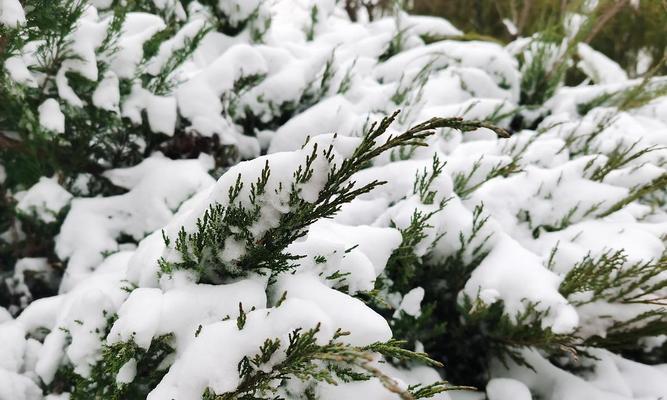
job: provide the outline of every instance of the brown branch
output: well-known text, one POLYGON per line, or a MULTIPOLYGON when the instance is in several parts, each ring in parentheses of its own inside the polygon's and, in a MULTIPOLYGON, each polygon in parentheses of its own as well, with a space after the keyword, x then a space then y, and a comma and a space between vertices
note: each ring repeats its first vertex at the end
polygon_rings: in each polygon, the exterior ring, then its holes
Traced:
POLYGON ((607 8, 599 18, 595 25, 588 34, 583 43, 590 43, 595 37, 611 19, 619 13, 622 9, 628 5, 629 0, 617 0, 611 7, 607 8))
POLYGON ((526 25, 531 8, 532 8, 533 2, 532 0, 525 0, 525 2, 521 11, 521 13, 517 22, 517 27, 518 33, 519 35, 523 34, 524 29, 526 25))
POLYGON ((0 132, 0 150, 9 149, 17 149, 21 148, 21 142, 15 139, 13 139, 7 136, 0 132))

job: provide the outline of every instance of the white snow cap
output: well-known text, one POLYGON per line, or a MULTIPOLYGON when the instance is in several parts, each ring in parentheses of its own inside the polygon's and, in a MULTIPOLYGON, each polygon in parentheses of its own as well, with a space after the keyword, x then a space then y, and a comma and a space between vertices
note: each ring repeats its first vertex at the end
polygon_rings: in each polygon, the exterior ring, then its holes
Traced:
POLYGON ((404 295, 399 307, 396 311, 394 315, 395 317, 400 315, 400 312, 404 312, 408 315, 415 317, 419 317, 421 314, 421 301, 423 300, 425 292, 423 288, 418 287, 411 290, 411 291, 404 295))
POLYGON ((490 304, 502 299, 507 314, 513 317, 525 310, 526 301, 536 303, 536 308, 540 310, 550 310, 551 315, 542 321, 556 333, 570 333, 578 326, 578 313, 557 290, 561 280, 558 276, 544 267, 540 258, 524 248, 516 241, 505 234, 501 235, 490 253, 474 271, 463 292, 474 300, 479 295, 484 302, 490 304))
POLYGON ((488 400, 532 400, 532 396, 528 388, 521 382, 517 380, 506 378, 494 378, 489 381, 486 387, 486 393, 488 397, 488 400))
POLYGON ((118 111, 119 101, 120 103, 119 80, 114 71, 107 71, 99 84, 95 90, 92 98, 94 106, 110 111, 118 111))
POLYGON ((69 203, 73 196, 57 183, 55 177, 49 178, 43 177, 26 192, 21 194, 21 198, 17 205, 18 209, 27 214, 35 213, 39 219, 47 223, 54 222, 58 213, 69 203))
POLYGON ((17 26, 25 23, 25 13, 19 0, 0 0, 0 23, 7 26, 12 27, 17 27, 17 26))
POLYGON ((38 108, 39 116, 39 122, 42 127, 48 130, 58 133, 64 133, 65 129, 65 117, 61 110, 58 101, 52 98, 49 98, 42 103, 38 108))

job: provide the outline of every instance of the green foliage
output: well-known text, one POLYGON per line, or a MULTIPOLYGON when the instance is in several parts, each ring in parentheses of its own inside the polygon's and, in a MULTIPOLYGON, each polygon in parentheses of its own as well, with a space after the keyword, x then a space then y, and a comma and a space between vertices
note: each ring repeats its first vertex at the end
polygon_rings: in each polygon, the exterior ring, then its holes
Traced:
POLYGON ((641 107, 649 103, 655 99, 667 95, 667 81, 660 79, 651 79, 653 74, 649 74, 637 84, 634 84, 624 89, 610 92, 606 92, 585 103, 579 104, 577 110, 580 115, 585 115, 591 110, 596 107, 613 107, 621 111, 633 109, 641 107))
MULTIPOLYGON (((397 116, 397 112, 371 127, 351 156, 338 163, 333 162, 333 145, 326 149, 319 149, 317 145, 312 145, 312 151, 304 163, 293 172, 292 183, 284 182, 276 189, 279 193, 284 190, 288 192, 288 211, 282 214, 277 226, 259 234, 254 233, 251 228, 261 219, 261 198, 266 195, 266 186, 272 173, 268 161, 256 182, 252 183, 247 199, 238 198, 245 183, 240 174, 234 185, 228 189, 228 205, 213 204, 197 222, 196 232, 188 233, 182 228, 175 241, 175 248, 181 256, 179 261, 160 260, 161 272, 169 274, 175 269, 185 269, 195 271, 202 282, 219 282, 244 275, 250 272, 273 275, 290 270, 293 262, 297 257, 284 251, 288 245, 305 234, 308 226, 319 219, 331 217, 346 203, 384 183, 379 181, 373 181, 359 188, 350 179, 354 173, 366 167, 379 154, 401 146, 418 146, 437 128, 445 127, 469 131, 488 124, 475 121, 464 121, 458 118, 435 118, 415 126, 398 135, 388 137, 382 143, 380 139, 397 116), (314 202, 305 201, 300 194, 300 185, 307 183, 313 178, 313 164, 318 157, 323 157, 330 166, 327 179, 314 202), (244 247, 243 255, 234 261, 225 261, 218 249, 224 249, 228 240, 233 240, 244 247)), ((503 130, 494 127, 499 134, 506 134, 503 130)), ((167 246, 171 246, 171 240, 165 239, 167 246)))
POLYGON ((400 121, 402 123, 409 117, 411 109, 419 104, 423 97, 424 88, 433 70, 433 60, 421 68, 417 74, 406 82, 406 78, 404 74, 401 75, 401 78, 391 99, 393 103, 407 111, 404 116, 400 121))
POLYGON ((370 306, 390 321, 395 337, 406 340, 410 347, 420 342, 428 354, 446 365, 445 371, 447 379, 453 382, 480 387, 484 385, 486 365, 490 359, 504 349, 497 338, 492 338, 489 332, 502 318, 502 305, 495 305, 484 314, 479 306, 476 314, 471 313, 471 305, 459 305, 458 296, 473 271, 486 255, 485 244, 491 236, 482 237, 483 228, 489 219, 483 213, 483 207, 478 207, 474 210, 472 231, 469 235, 459 234, 460 247, 458 251, 442 261, 429 256, 430 251, 423 257, 418 256, 415 248, 425 236, 424 231, 429 228, 428 219, 421 213, 416 212, 409 227, 401 231, 404 240, 391 256, 383 273, 376 282, 376 296, 360 297, 370 306), (402 312, 393 317, 394 310, 384 298, 392 293, 404 294, 416 287, 422 287, 425 292, 421 305, 421 315, 412 316, 402 312), (491 314, 496 319, 490 320, 491 314), (488 325, 485 317, 489 317, 488 325))
MULTIPOLYGON (((241 380, 237 388, 233 392, 215 393, 210 387, 204 394, 204 400, 244 400, 259 399, 274 400, 286 398, 278 391, 291 379, 297 379, 306 383, 323 382, 335 385, 342 382, 361 381, 377 378, 389 391, 396 393, 401 399, 407 400, 430 397, 443 391, 455 389, 444 382, 435 383, 426 387, 416 386, 406 389, 401 388, 394 380, 379 370, 373 363, 378 354, 391 358, 434 366, 441 365, 422 353, 410 351, 401 347, 402 343, 397 341, 379 342, 360 347, 346 344, 339 339, 349 334, 339 330, 328 343, 322 345, 318 344, 317 336, 320 330, 319 325, 312 329, 306 330, 298 328, 289 333, 287 343, 283 344, 280 338, 268 338, 254 356, 245 356, 237 366, 241 380)), ((306 387, 304 395, 308 398, 315 395, 306 387)))
POLYGON ((641 362, 644 361, 650 363, 661 363, 665 361, 660 356, 660 351, 653 355, 646 351, 643 351, 640 341, 645 338, 655 337, 663 334, 667 328, 667 308, 662 307, 643 312, 626 321, 614 321, 606 331, 604 337, 597 335, 587 338, 582 342, 587 346, 605 348, 613 352, 622 354, 630 358, 641 362))
POLYGON ((427 41, 447 39, 464 40, 479 38, 507 43, 518 36, 533 37, 528 49, 518 56, 522 72, 520 104, 536 108, 552 96, 557 88, 567 80, 572 84, 580 82, 583 77, 572 68, 576 61, 577 43, 588 43, 617 61, 633 76, 640 75, 636 70, 639 53, 650 53, 652 68, 645 76, 644 82, 626 90, 605 94, 579 107, 582 116, 595 106, 613 105, 621 109, 636 108, 665 93, 665 85, 659 82, 648 84, 653 76, 664 72, 664 40, 661 36, 658 20, 665 20, 665 5, 658 2, 642 2, 636 10, 626 2, 600 1, 595 8, 587 11, 585 2, 580 1, 564 2, 557 0, 524 1, 502 0, 494 2, 494 6, 479 4, 475 7, 469 7, 459 0, 430 2, 416 1, 412 9, 418 13, 441 15, 466 32, 463 38, 426 38, 427 41), (572 13, 586 14, 588 18, 573 36, 567 37, 565 30, 568 16, 572 13), (512 31, 503 21, 512 21, 517 32, 512 31), (638 26, 652 26, 651 30, 637 29, 638 26), (617 40, 622 35, 626 40, 617 40))
POLYGON ((463 302, 463 307, 466 311, 466 322, 468 331, 472 328, 477 332, 483 332, 487 355, 497 359, 504 363, 511 359, 514 363, 532 368, 523 358, 520 351, 522 347, 533 347, 551 355, 561 355, 565 351, 575 355, 576 337, 570 334, 556 334, 549 328, 542 327, 542 321, 548 314, 550 310, 539 310, 538 303, 526 302, 524 310, 513 316, 508 316, 504 310, 502 302, 496 302, 490 305, 486 305, 478 299, 474 301, 466 297, 463 302))
POLYGON ((310 16, 310 23, 306 32, 306 37, 308 41, 312 41, 314 37, 315 32, 315 28, 318 22, 318 8, 316 4, 311 7, 310 16))
MULTIPOLYGON (((594 28, 600 8, 590 12, 585 12, 583 3, 575 2, 566 8, 566 12, 583 12, 587 17, 580 27, 568 37, 568 33, 565 29, 565 20, 552 17, 547 18, 539 32, 534 34, 528 46, 518 58, 521 65, 521 89, 520 104, 530 106, 540 106, 555 94, 556 89, 564 83, 567 73, 577 49, 578 44, 584 42, 594 28)), ((566 18, 564 14, 561 18, 566 18)))
MULTIPOLYGON (((217 0, 203 0, 198 2, 207 7, 214 17, 213 20, 217 31, 229 36, 235 36, 248 29, 251 39, 255 42, 261 42, 265 33, 270 26, 271 20, 269 16, 264 14, 262 10, 262 6, 261 2, 250 14, 247 18, 238 20, 231 15, 226 14, 221 8, 217 0)), ((191 0, 182 0, 181 2, 185 7, 193 1, 191 0)))
MULTIPOLYGON (((420 199, 423 204, 430 205, 434 203, 435 196, 437 195, 437 189, 432 187, 433 184, 436 178, 442 174, 445 164, 440 161, 436 154, 434 155, 430 173, 427 168, 424 168, 423 172, 417 172, 413 186, 413 193, 419 195, 420 199)), ((445 207, 442 203, 440 208, 445 207)))
MULTIPOLYGON (((481 207, 475 210, 471 234, 459 236, 460 247, 458 251, 443 260, 433 256, 429 249, 423 257, 415 248, 425 239, 430 219, 445 207, 446 203, 439 208, 435 207, 430 214, 416 209, 409 226, 401 230, 403 241, 391 256, 383 273, 377 280, 375 291, 358 296, 390 321, 395 337, 406 340, 409 346, 422 346, 428 354, 446 365, 445 373, 448 380, 458 383, 482 387, 488 380, 487 372, 490 361, 512 362, 532 368, 523 358, 522 350, 527 347, 539 349, 546 356, 560 357, 564 355, 585 356, 589 346, 605 348, 639 360, 647 359, 648 354, 639 350, 642 338, 657 335, 665 326, 666 316, 663 295, 667 282, 660 277, 666 267, 664 259, 652 262, 628 263, 624 252, 606 254, 598 258, 587 257, 572 268, 562 281, 560 292, 575 306, 601 301, 622 306, 642 304, 654 308, 627 321, 610 321, 609 335, 585 337, 581 331, 566 334, 556 333, 542 323, 551 311, 533 302, 524 302, 524 309, 516 315, 508 315, 502 300, 487 304, 480 299, 460 294, 472 273, 486 256, 485 245, 490 236, 484 237, 482 233, 487 220, 481 207), (403 311, 396 313, 392 305, 397 294, 404 295, 417 286, 425 289, 420 314, 410 315, 403 311)), ((429 187, 441 166, 435 160, 432 173, 427 170, 416 175, 414 190, 425 205, 433 195, 429 187)), ((611 157, 612 170, 624 166, 636 151, 620 151, 618 157, 611 157)), ((563 219, 558 227, 538 227, 537 230, 562 229, 571 223, 578 211, 576 206, 563 219)), ((584 216, 600 212, 594 206, 584 216)), ((602 176, 606 170, 603 165, 598 171, 602 176)), ((521 149, 517 148, 512 151, 520 155, 521 149)))
MULTIPOLYGON (((383 280, 388 279, 392 289, 401 292, 406 292, 410 290, 421 258, 416 253, 415 248, 427 237, 426 230, 433 227, 427 222, 445 207, 450 198, 446 198, 441 200, 433 210, 427 212, 425 211, 415 210, 408 226, 400 230, 402 237, 402 242, 390 257, 385 268, 384 275, 377 280, 378 289, 388 283, 383 280)), ((413 194, 418 195, 423 204, 432 205, 438 188, 432 186, 435 180, 442 172, 445 165, 435 155, 431 168, 416 173, 415 181, 413 187, 413 194)))
POLYGON ((517 158, 513 158, 512 162, 506 163, 500 162, 493 166, 482 179, 474 179, 482 166, 483 156, 479 156, 481 157, 473 163, 471 168, 468 171, 455 174, 453 178, 454 188, 454 192, 460 197, 464 199, 468 197, 483 184, 492 179, 498 177, 506 177, 520 171, 520 169, 517 158))
POLYGON ((64 218, 70 207, 66 207, 57 214, 54 222, 46 223, 42 221, 34 214, 27 214, 14 210, 15 204, 7 204, 8 208, 3 213, 8 219, 5 226, 0 226, 0 230, 9 233, 14 240, 11 244, 0 239, 0 293, 0 306, 4 307, 16 314, 26 306, 32 300, 57 294, 58 288, 57 283, 63 272, 62 265, 55 254, 54 249, 54 239, 64 218), (26 257, 45 257, 51 268, 50 273, 27 271, 22 272, 23 283, 27 286, 28 294, 21 289, 17 294, 15 284, 13 267, 17 260, 26 257))
POLYGON ((659 292, 667 286, 667 280, 656 279, 667 269, 667 256, 663 256, 661 260, 648 262, 637 262, 630 264, 624 251, 603 253, 600 257, 594 258, 588 255, 568 272, 561 284, 559 290, 561 294, 568 298, 576 293, 586 293, 584 298, 574 298, 569 301, 574 304, 580 305, 602 300, 611 303, 623 303, 628 304, 635 303, 654 304, 661 305, 663 299, 658 296, 659 292))
MULTIPOLYGON (((39 0, 26 7, 26 24, 17 28, 1 27, 2 41, 0 55, 0 95, 3 99, 0 105, 0 161, 11 172, 6 183, 9 187, 27 188, 41 176, 60 175, 62 184, 67 188, 79 172, 92 174, 93 187, 100 189, 89 194, 109 194, 109 182, 101 175, 106 169, 135 165, 158 148, 173 157, 196 156, 202 151, 210 151, 216 158, 218 165, 225 165, 227 159, 236 157, 213 139, 197 139, 195 133, 185 131, 183 121, 178 121, 175 134, 172 138, 152 131, 144 114, 141 122, 137 124, 115 112, 93 106, 92 95, 99 82, 90 80, 73 71, 68 71, 65 75, 74 92, 84 104, 80 107, 59 98, 55 78, 65 62, 77 60, 79 56, 73 50, 72 33, 87 4, 79 0, 56 1, 39 0), (4 60, 19 53, 25 44, 36 40, 42 41, 36 52, 38 64, 30 69, 42 75, 38 88, 15 82, 4 67, 4 60), (60 135, 40 127, 37 109, 47 98, 56 98, 65 117, 65 132, 60 135)), ((120 79, 121 104, 130 93, 132 86, 138 83, 144 88, 157 95, 169 95, 178 83, 175 71, 190 58, 204 37, 216 24, 215 18, 177 47, 155 75, 147 72, 148 63, 158 52, 162 44, 173 37, 185 21, 177 19, 174 8, 158 9, 152 1, 139 0, 126 3, 115 1, 107 10, 99 11, 112 17, 101 45, 96 50, 98 76, 102 77, 109 67, 108 63, 117 52, 121 29, 128 12, 149 12, 162 16, 168 22, 166 28, 157 32, 143 44, 143 56, 133 77, 120 79)), ((259 18, 259 8, 249 18, 244 24, 259 18)), ((184 7, 190 2, 182 1, 184 7)))
MULTIPOLYGON (((562 21, 572 5, 579 5, 581 1, 541 0, 496 0, 492 2, 486 2, 482 0, 467 0, 414 0, 410 11, 419 14, 437 15, 446 18, 466 33, 463 38, 446 38, 458 40, 490 40, 507 43, 516 37, 502 21, 511 20, 518 30, 517 35, 526 37, 539 32, 555 20, 562 21)), ((664 1, 640 1, 637 8, 626 2, 602 1, 598 13, 603 14, 612 8, 617 3, 623 3, 614 16, 600 24, 588 41, 596 49, 602 52, 617 62, 633 76, 639 75, 636 69, 638 56, 642 52, 647 52, 652 58, 654 67, 663 56, 667 43, 664 33, 664 27, 667 23, 667 14, 664 1)), ((661 75, 665 73, 664 64, 659 71, 661 75)), ((443 38, 430 38, 434 40, 443 38)))
MULTIPOLYGON (((16 52, 28 41, 39 39, 43 40, 37 50, 38 65, 32 69, 45 75, 38 88, 14 82, 4 68, 0 73, 0 95, 3 99, 0 109, 0 128, 3 144, 0 148, 0 158, 5 167, 19 172, 8 177, 8 186, 29 186, 41 176, 62 174, 65 185, 79 173, 91 173, 94 180, 104 180, 100 173, 109 168, 134 165, 167 138, 151 131, 146 121, 137 126, 116 112, 100 109, 93 105, 92 95, 98 83, 71 71, 65 73, 69 84, 84 104, 81 108, 59 99, 61 109, 65 115, 65 132, 60 135, 40 127, 37 110, 46 98, 58 98, 54 78, 65 62, 80 58, 73 52, 71 34, 86 5, 85 1, 70 0, 63 2, 39 1, 27 10, 25 26, 7 32, 6 40, 8 51, 2 55, 2 60, 16 52), (143 141, 148 144, 147 150, 138 145, 143 141), (5 132, 15 132, 8 136, 5 132)), ((167 94, 172 86, 171 73, 191 55, 206 31, 204 29, 171 56, 159 74, 152 76, 142 72, 136 78, 144 81, 146 87, 158 94, 167 94)), ((117 50, 118 38, 129 7, 115 7, 113 17, 101 46, 96 50, 98 73, 101 77, 108 68, 106 62, 117 50)), ((154 35, 145 45, 145 53, 139 67, 140 72, 160 46, 175 31, 167 29, 154 35)), ((121 80, 121 88, 131 88, 132 80, 121 80)), ((130 93, 126 90, 122 96, 130 93)))
POLYGON ((204 37, 211 29, 209 26, 201 29, 191 38, 186 39, 182 48, 176 49, 169 57, 162 67, 157 75, 152 76, 143 75, 144 85, 142 85, 156 95, 164 95, 170 93, 178 82, 175 82, 172 77, 172 73, 189 58, 197 48, 204 37))
MULTIPOLYGON (((123 9, 127 12, 143 12, 161 16, 167 25, 175 27, 181 25, 184 21, 178 18, 176 7, 166 2, 166 7, 160 7, 159 4, 151 0, 113 0, 109 8, 115 10, 123 9)), ((190 2, 190 0, 181 0, 180 3, 184 6, 190 2)))
POLYGON ((639 200, 646 196, 648 196, 657 191, 664 191, 667 186, 667 174, 663 174, 644 185, 633 188, 627 196, 612 205, 607 209, 597 215, 599 218, 607 216, 621 209, 634 201, 639 200))
MULTIPOLYGON (((133 77, 120 79, 121 104, 136 84, 158 95, 170 94, 176 83, 174 73, 196 50, 204 36, 210 29, 208 25, 178 46, 155 75, 147 73, 147 66, 162 44, 173 37, 181 25, 172 10, 158 10, 152 1, 115 2, 107 10, 100 10, 101 16, 108 16, 110 20, 104 37, 95 52, 98 81, 91 80, 72 70, 65 71, 67 64, 81 59, 75 51, 73 33, 89 2, 76 0, 56 1, 37 0, 25 6, 26 23, 16 28, 0 26, 0 163, 7 172, 7 178, 0 187, 3 207, 0 211, 0 227, 17 233, 19 224, 27 236, 11 243, 0 238, 0 259, 3 266, 1 274, 4 278, 13 273, 10 269, 19 257, 47 257, 58 276, 62 273, 62 263, 55 255, 53 244, 63 218, 58 218, 56 223, 43 226, 34 219, 16 212, 13 194, 30 187, 43 176, 52 176, 66 189, 76 195, 114 195, 125 191, 110 183, 103 173, 110 169, 135 165, 157 149, 174 158, 197 157, 202 150, 213 154, 219 167, 238 157, 216 139, 197 140, 194 133, 186 132, 180 120, 173 137, 151 131, 145 114, 138 124, 122 116, 119 110, 107 110, 94 106, 93 95, 101 79, 109 70, 109 64, 118 51, 122 27, 128 12, 139 11, 156 12, 169 22, 166 28, 156 33, 143 44, 144 54, 133 77), (11 56, 21 56, 28 42, 36 46, 36 64, 29 67, 36 78, 36 84, 15 82, 4 62, 11 56), (55 99, 65 117, 64 133, 53 132, 40 125, 38 108, 46 99, 55 99), (57 74, 63 74, 74 93, 81 101, 80 106, 62 98, 56 80, 57 74), (87 190, 80 194, 75 182, 82 173, 89 178, 87 190)), ((16 305, 16 299, 9 298, 9 291, 3 291, 0 302, 4 306, 16 305)), ((36 286, 34 296, 54 295, 53 290, 36 286)))
POLYGON ((71 42, 68 36, 83 11, 83 6, 75 0, 61 2, 38 1, 33 9, 27 11, 26 15, 27 25, 16 29, 2 28, 5 51, 0 53, 0 57, 3 67, 0 71, 0 96, 3 100, 0 104, 0 129, 2 141, 0 148, 0 158, 5 168, 21 172, 9 176, 6 184, 10 186, 23 183, 31 184, 47 171, 54 160, 47 149, 54 144, 50 133, 40 127, 36 113, 37 108, 46 97, 44 92, 63 61, 76 58, 70 48, 71 42), (17 54, 26 42, 39 38, 43 40, 36 52, 38 64, 34 70, 49 75, 42 85, 35 88, 15 83, 4 66, 4 61, 11 56, 17 54), (4 132, 16 132, 18 136, 9 136, 4 132))
MULTIPOLYGON (((413 258, 414 266, 391 269, 389 263, 387 271, 391 276, 390 285, 382 288, 404 293, 417 285, 425 289, 420 315, 412 316, 402 312, 391 320, 392 328, 396 337, 405 339, 411 344, 419 342, 432 357, 445 363, 447 379, 454 382, 481 386, 487 381, 488 361, 495 359, 505 363, 509 361, 532 368, 522 357, 521 349, 527 347, 536 348, 549 356, 571 355, 575 360, 578 355, 587 356, 589 347, 604 348, 640 361, 651 360, 651 354, 641 350, 641 340, 664 332, 667 322, 667 310, 664 300, 664 292, 667 282, 662 276, 667 266, 665 256, 658 261, 629 263, 625 252, 608 252, 596 258, 588 256, 571 268, 562 281, 559 290, 573 306, 581 306, 594 302, 605 302, 620 307, 641 304, 648 307, 646 311, 626 320, 610 321, 605 335, 584 336, 579 330, 568 334, 557 334, 542 325, 550 310, 539 307, 539 303, 525 302, 523 311, 511 316, 506 313, 502 301, 486 304, 480 298, 458 297, 466 282, 485 254, 471 260, 459 254, 446 259, 443 264, 432 264, 434 260, 413 258)), ((379 312, 390 318, 387 303, 369 302, 379 312)), ((486 220, 477 218, 476 227, 486 220)), ((470 242, 462 241, 462 249, 470 242)))
POLYGON ((521 94, 520 103, 528 105, 538 105, 542 104, 553 95, 564 78, 567 66, 566 62, 562 61, 555 67, 550 67, 549 64, 551 62, 555 52, 559 51, 561 42, 548 42, 538 39, 533 42, 531 58, 529 62, 522 60, 524 67, 522 70, 521 83, 521 94))
POLYGON ((346 71, 340 83, 339 87, 337 91, 338 94, 344 94, 348 92, 352 85, 352 74, 357 62, 356 58, 350 65, 346 71))
POLYGON ((223 112, 233 120, 241 123, 246 122, 246 125, 243 130, 249 134, 254 134, 255 130, 254 126, 247 126, 247 123, 252 121, 244 121, 241 114, 242 114, 238 108, 238 105, 241 95, 245 93, 253 87, 260 83, 266 76, 259 74, 261 75, 252 75, 244 76, 234 83, 234 87, 232 91, 224 93, 222 97, 223 107, 223 112))
MULTIPOLYGON (((164 365, 165 359, 175 350, 172 346, 173 335, 169 334, 154 338, 148 350, 141 348, 132 340, 109 345, 103 344, 101 358, 92 368, 90 376, 84 377, 76 373, 71 365, 67 364, 61 366, 57 372, 54 380, 47 388, 50 393, 56 393, 69 392, 71 400, 136 400, 145 399, 148 394, 157 384, 168 370, 168 365, 164 365), (124 365, 132 360, 136 361, 136 377, 129 383, 118 383, 115 378, 124 365)), ((107 317, 107 329, 99 332, 100 339, 104 340, 115 319, 115 314, 107 317)))
MULTIPOLYGON (((620 142, 609 152, 605 154, 606 160, 602 166, 597 166, 592 172, 590 179, 597 181, 603 181, 606 176, 611 172, 625 166, 631 162, 640 158, 649 153, 664 148, 657 146, 651 146, 637 150, 635 150, 640 141, 638 141, 628 146, 621 142, 620 142)), ((591 161, 591 164, 586 166, 586 170, 588 170, 590 165, 592 166, 595 162, 591 161)))
MULTIPOLYGON (((479 237, 487 220, 480 207, 475 211, 472 232, 469 237, 460 234, 460 250, 442 261, 428 254, 422 257, 417 256, 414 249, 426 236, 423 232, 429 228, 428 219, 416 211, 409 227, 401 231, 404 241, 392 255, 383 274, 377 282, 375 294, 360 297, 390 321, 395 336, 406 340, 410 346, 420 343, 429 354, 446 365, 446 378, 454 382, 476 386, 484 385, 487 380, 488 363, 493 359, 505 362, 509 361, 532 368, 523 358, 521 350, 526 347, 537 348, 548 356, 570 355, 574 358, 588 354, 587 348, 593 346, 607 349, 638 360, 650 360, 650 354, 641 350, 641 339, 664 332, 667 316, 664 292, 667 282, 663 277, 667 264, 664 256, 658 261, 629 263, 624 251, 605 254, 595 258, 588 256, 571 268, 564 277, 559 290, 573 306, 581 306, 594 302, 604 302, 617 306, 645 305, 648 310, 626 321, 609 321, 609 329, 604 337, 596 335, 586 337, 580 330, 567 334, 558 334, 543 326, 543 321, 551 312, 537 303, 525 302, 523 311, 515 315, 508 315, 501 300, 488 305, 480 299, 461 295, 462 290, 474 270, 485 257, 484 244, 488 238, 479 237), (420 314, 413 316, 402 311, 396 314, 387 299, 393 293, 404 294, 416 287, 421 287, 425 292, 420 314)), ((575 207, 562 222, 563 226, 552 229, 562 229, 577 211, 575 207)), ((415 186, 427 180, 418 175, 415 186)), ((557 250, 553 251, 549 267, 557 250)))
POLYGON ((401 7, 398 1, 394 1, 393 8, 394 17, 395 25, 395 32, 393 36, 390 41, 389 41, 385 50, 379 57, 379 61, 383 62, 387 60, 393 56, 401 52, 405 46, 407 27, 401 27, 401 23, 400 12, 401 7))
MULTIPOLYGON (((319 72, 314 78, 307 83, 304 90, 297 99, 285 101, 279 104, 268 102, 268 106, 271 111, 270 115, 267 119, 255 114, 249 107, 243 110, 237 110, 235 105, 229 114, 236 123, 242 126, 246 135, 254 135, 261 130, 276 130, 294 116, 306 110, 321 101, 333 90, 331 84, 336 73, 335 62, 335 49, 324 63, 319 72)), ((343 93, 350 89, 351 80, 352 65, 346 72, 346 74, 340 83, 336 93, 343 93)), ((253 86, 260 82, 263 77, 256 77, 248 86, 253 86)), ((237 93, 237 89, 233 92, 237 93)))

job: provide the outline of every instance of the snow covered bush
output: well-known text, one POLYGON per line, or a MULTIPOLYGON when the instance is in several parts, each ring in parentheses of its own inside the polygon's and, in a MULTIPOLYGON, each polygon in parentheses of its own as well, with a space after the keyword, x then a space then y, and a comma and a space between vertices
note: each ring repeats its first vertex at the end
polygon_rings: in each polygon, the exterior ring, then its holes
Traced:
POLYGON ((463 40, 462 33, 444 19, 409 15, 397 9, 389 17, 357 7, 352 22, 346 2, 305 0, 247 1, 108 0, 0 1, 0 158, 0 229, 0 400, 29 399, 377 399, 641 399, 667 397, 667 94, 667 78, 650 73, 633 81, 615 63, 579 40, 587 25, 585 14, 574 15, 557 39, 544 33, 503 46, 491 42, 463 40), (565 74, 576 69, 588 78, 577 87, 564 86, 565 74))

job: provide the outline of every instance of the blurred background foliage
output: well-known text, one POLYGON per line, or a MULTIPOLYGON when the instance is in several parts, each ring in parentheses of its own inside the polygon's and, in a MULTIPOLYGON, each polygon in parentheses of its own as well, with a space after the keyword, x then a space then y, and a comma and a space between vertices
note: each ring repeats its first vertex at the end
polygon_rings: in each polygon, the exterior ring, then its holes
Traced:
MULTIPOLYGON (((568 12, 580 6, 581 0, 413 0, 406 8, 412 13, 419 14, 441 16, 447 19, 464 32, 471 39, 480 38, 508 43, 519 36, 529 36, 537 32, 542 32, 563 20, 568 12), (511 21, 516 28, 516 32, 511 28, 504 21, 511 21)), ((667 0, 597 0, 598 23, 584 40, 620 64, 632 78, 638 76, 657 65, 664 57, 667 46, 667 0)), ((667 74, 667 67, 663 64, 657 74, 667 74)))

